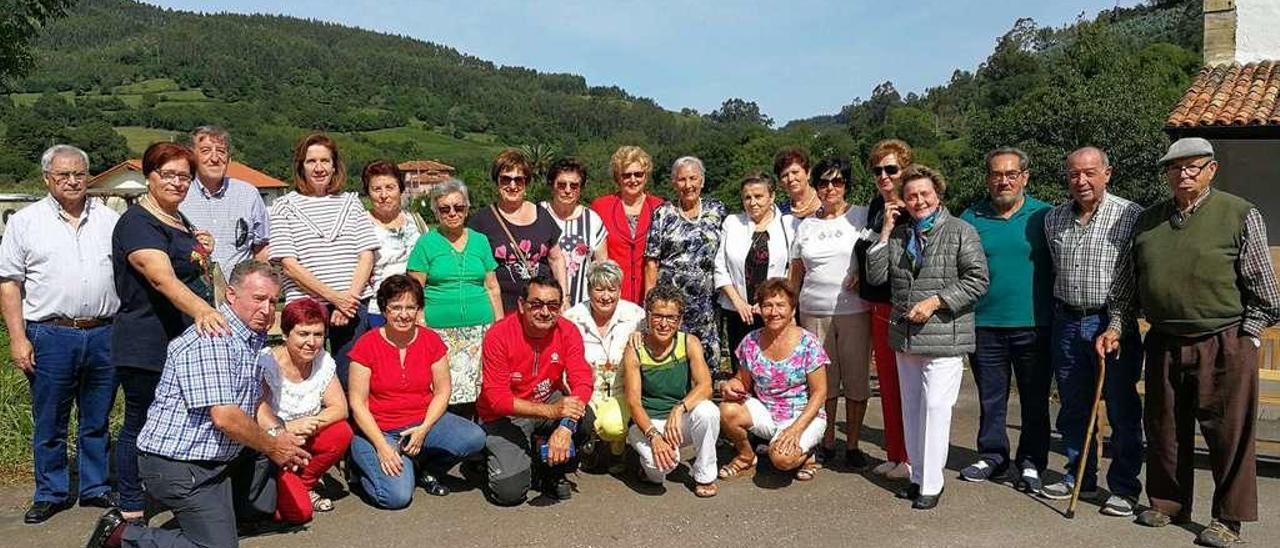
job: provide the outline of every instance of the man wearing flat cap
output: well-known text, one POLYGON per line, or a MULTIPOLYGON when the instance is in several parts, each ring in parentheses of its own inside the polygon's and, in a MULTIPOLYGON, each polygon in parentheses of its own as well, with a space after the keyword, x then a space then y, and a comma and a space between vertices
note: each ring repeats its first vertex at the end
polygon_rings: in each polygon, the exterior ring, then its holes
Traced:
POLYGON ((1196 421, 1207 444, 1214 483, 1211 524, 1198 535, 1197 544, 1225 547, 1240 541, 1240 522, 1257 520, 1255 426, 1259 384, 1258 359, 1261 331, 1280 320, 1280 293, 1270 257, 1264 219, 1254 204, 1211 186, 1218 168, 1211 143, 1201 138, 1185 138, 1174 142, 1159 162, 1174 196, 1147 208, 1138 219, 1129 263, 1124 265, 1109 297, 1110 327, 1096 341, 1099 353, 1116 351, 1126 316, 1141 310, 1151 328, 1144 341, 1146 396, 1144 420, 1148 437, 1147 476, 1151 509, 1139 514, 1138 523, 1153 527, 1190 522, 1192 514, 1196 421))

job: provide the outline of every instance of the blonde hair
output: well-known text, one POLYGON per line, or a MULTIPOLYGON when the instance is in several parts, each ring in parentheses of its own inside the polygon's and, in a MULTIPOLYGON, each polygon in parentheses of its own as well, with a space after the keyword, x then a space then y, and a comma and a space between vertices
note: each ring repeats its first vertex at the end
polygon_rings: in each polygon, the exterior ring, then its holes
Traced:
POLYGON ((620 180, 624 170, 629 164, 636 163, 640 163, 646 174, 652 174, 652 159, 650 155, 638 146, 627 145, 618 148, 612 156, 610 164, 611 168, 612 176, 615 182, 620 180))

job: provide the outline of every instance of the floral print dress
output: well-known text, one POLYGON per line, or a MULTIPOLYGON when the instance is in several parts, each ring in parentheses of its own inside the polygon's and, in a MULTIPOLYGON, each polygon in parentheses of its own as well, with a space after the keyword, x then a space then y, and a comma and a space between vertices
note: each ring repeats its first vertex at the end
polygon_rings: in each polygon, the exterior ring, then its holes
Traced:
MULTIPOLYGON (((829 358, 815 335, 803 329, 800 340, 792 354, 784 360, 773 361, 764 355, 759 343, 762 330, 758 328, 746 336, 735 351, 742 365, 751 376, 754 386, 754 395, 769 411, 778 425, 788 424, 802 413, 809 400, 807 375, 821 367, 829 364, 829 358)), ((818 418, 826 419, 825 410, 819 410, 818 418)))
POLYGON ((720 367, 719 312, 712 273, 715 269, 715 256, 722 233, 721 228, 727 213, 724 205, 717 200, 702 198, 700 214, 692 220, 685 218, 676 204, 667 202, 655 210, 644 257, 659 261, 657 285, 672 285, 684 290, 686 302, 681 330, 694 335, 701 341, 708 366, 714 371, 720 367))

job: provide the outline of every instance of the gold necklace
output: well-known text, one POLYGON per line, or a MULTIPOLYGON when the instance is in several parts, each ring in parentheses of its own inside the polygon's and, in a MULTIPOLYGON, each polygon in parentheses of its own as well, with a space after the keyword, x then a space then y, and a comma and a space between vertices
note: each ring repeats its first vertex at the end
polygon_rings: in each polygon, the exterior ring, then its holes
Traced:
POLYGON ((181 218, 167 212, 155 201, 153 196, 149 194, 145 194, 139 201, 140 205, 149 212, 165 223, 180 229, 187 230, 186 225, 181 218))

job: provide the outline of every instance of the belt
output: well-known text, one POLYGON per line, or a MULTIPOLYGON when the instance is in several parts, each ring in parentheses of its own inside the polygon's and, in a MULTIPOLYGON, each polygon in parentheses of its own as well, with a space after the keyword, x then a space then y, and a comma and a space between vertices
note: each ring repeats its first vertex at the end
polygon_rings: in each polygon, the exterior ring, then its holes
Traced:
POLYGON ((105 318, 54 318, 35 323, 49 324, 64 327, 68 327, 78 329, 90 329, 108 325, 113 321, 110 317, 105 318))
POLYGON ((1089 308, 1070 305, 1062 301, 1056 301, 1056 307, 1061 311, 1075 317, 1083 317, 1101 314, 1107 310, 1105 306, 1089 308))

